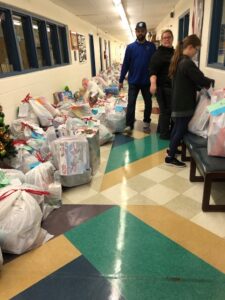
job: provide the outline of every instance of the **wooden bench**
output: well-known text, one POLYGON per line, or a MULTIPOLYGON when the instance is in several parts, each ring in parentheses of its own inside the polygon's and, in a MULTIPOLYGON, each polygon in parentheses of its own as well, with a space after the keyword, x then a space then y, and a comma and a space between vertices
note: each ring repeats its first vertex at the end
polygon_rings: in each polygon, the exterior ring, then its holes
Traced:
POLYGON ((190 169, 190 182, 204 182, 203 194, 202 205, 202 211, 208 211, 221 212, 225 211, 225 194, 224 197, 224 204, 210 204, 210 198, 212 183, 217 181, 221 181, 225 182, 225 157, 220 157, 208 156, 207 149, 207 140, 193 134, 188 133, 184 139, 184 144, 182 148, 182 153, 185 157, 186 147, 190 154, 190 162, 191 160, 190 169), (201 175, 196 175, 196 169, 198 169, 201 175))

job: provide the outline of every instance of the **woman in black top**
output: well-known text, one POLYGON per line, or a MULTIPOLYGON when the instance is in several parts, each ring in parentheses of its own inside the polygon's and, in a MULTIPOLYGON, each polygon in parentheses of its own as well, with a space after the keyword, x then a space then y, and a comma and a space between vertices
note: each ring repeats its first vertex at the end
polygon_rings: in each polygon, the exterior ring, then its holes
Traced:
POLYGON ((207 88, 215 81, 211 79, 204 76, 204 75, 195 64, 192 59, 200 48, 202 42, 195 34, 188 36, 181 42, 177 45, 169 70, 169 75, 172 79, 172 116, 174 120, 174 124, 170 140, 170 147, 168 155, 165 159, 166 164, 184 168, 186 164, 180 161, 175 158, 176 151, 184 136, 188 128, 188 124, 194 113, 196 105, 196 95, 197 91, 204 87, 207 88))
POLYGON ((161 36, 161 45, 153 55, 150 64, 150 80, 151 84, 150 89, 150 93, 153 95, 157 93, 157 101, 159 105, 160 112, 158 124, 158 130, 157 130, 160 134, 161 139, 170 139, 171 119, 171 81, 169 77, 168 78, 168 73, 170 62, 174 52, 174 49, 172 45, 173 41, 173 35, 172 31, 168 29, 163 32, 161 36))

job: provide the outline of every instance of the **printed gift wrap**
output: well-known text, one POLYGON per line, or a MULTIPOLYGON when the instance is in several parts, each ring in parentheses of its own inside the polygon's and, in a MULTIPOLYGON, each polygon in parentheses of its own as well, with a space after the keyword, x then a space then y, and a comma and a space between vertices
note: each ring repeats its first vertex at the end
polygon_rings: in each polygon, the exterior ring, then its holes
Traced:
POLYGON ((83 174, 86 170, 90 168, 89 157, 89 147, 88 142, 86 138, 82 136, 72 137, 62 137, 56 140, 52 143, 53 153, 54 159, 56 159, 60 175, 66 176, 70 175, 83 174))

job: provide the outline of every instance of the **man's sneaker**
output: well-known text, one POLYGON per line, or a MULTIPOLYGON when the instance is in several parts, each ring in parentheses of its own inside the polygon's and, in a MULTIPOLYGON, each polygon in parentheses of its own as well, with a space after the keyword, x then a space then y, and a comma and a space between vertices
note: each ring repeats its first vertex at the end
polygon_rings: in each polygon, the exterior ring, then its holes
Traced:
POLYGON ((146 121, 143 125, 143 132, 149 134, 151 131, 150 127, 150 123, 146 123, 146 121))
POLYGON ((126 126, 123 132, 124 133, 128 134, 129 135, 133 134, 132 133, 133 129, 131 126, 126 126))
POLYGON ((165 159, 165 162, 167 165, 174 166, 181 168, 186 167, 186 164, 182 162, 175 158, 173 158, 169 156, 168 155, 165 159))
MULTIPOLYGON (((177 155, 181 155, 182 153, 182 151, 177 149, 175 153, 177 155)), ((169 149, 166 150, 166 151, 169 156, 169 149)))

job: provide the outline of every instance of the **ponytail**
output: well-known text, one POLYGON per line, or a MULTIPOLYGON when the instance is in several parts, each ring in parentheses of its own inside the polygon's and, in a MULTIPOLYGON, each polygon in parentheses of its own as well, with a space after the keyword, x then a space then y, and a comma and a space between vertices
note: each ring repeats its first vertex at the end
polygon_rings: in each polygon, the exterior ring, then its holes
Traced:
POLYGON ((179 60, 183 53, 183 41, 179 41, 177 45, 169 67, 169 75, 168 73, 169 78, 172 78, 176 72, 177 67, 178 63, 179 60))
POLYGON ((201 46, 201 42, 197 35, 193 34, 184 38, 184 40, 179 42, 175 50, 173 57, 172 57, 169 69, 169 75, 168 73, 169 78, 173 78, 176 72, 177 68, 178 62, 183 53, 183 50, 187 48, 190 45, 194 47, 195 48, 199 46, 201 46))

